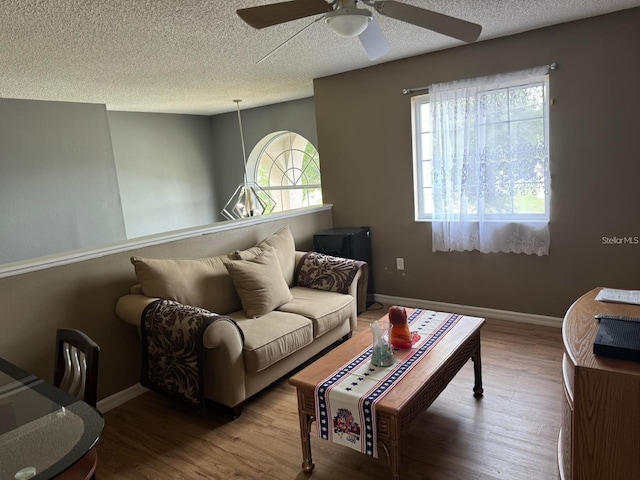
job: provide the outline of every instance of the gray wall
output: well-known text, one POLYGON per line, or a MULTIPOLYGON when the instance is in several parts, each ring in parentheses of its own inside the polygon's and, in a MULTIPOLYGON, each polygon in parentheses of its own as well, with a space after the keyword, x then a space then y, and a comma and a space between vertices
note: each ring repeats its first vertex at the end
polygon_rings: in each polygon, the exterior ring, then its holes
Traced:
POLYGON ((133 238, 190 227, 211 224, 221 219, 214 192, 213 151, 209 117, 201 116, 148 113, 108 112, 110 128, 127 238, 133 238))
POLYGON ((105 244, 125 238, 125 233, 106 110, 103 105, 4 99, 0 99, 0 264, 105 244))
MULTIPOLYGON (((315 113, 315 106, 313 97, 273 105, 244 110, 240 104, 243 129, 247 158, 255 145, 267 134, 277 131, 291 131, 302 135, 318 148, 315 113)), ((222 209, 237 187, 243 180, 244 168, 243 163, 242 146, 236 111, 211 117, 212 138, 215 152, 216 192, 217 203, 222 209)), ((322 163, 322 151, 319 157, 322 163)))
MULTIPOLYGON (((0 99, 0 265, 73 250, 93 248, 126 239, 209 224, 225 219, 218 213, 243 177, 242 153, 236 112, 213 117, 186 115, 118 112, 107 112, 103 105, 0 99)), ((312 98, 243 111, 243 120, 247 153, 266 134, 280 130, 295 130, 317 145, 314 103, 312 98)))
POLYGON ((334 205, 334 226, 371 225, 375 293, 560 317, 579 295, 597 286, 640 289, 640 244, 604 245, 601 237, 640 236, 640 197, 637 184, 640 177, 640 143, 638 137, 640 98, 635 92, 640 82, 638 47, 640 43, 640 9, 635 9, 424 55, 316 80, 314 85, 324 200, 334 205), (513 254, 483 254, 476 252, 432 253, 430 223, 415 223, 413 205, 410 98, 402 95, 400 89, 521 69, 557 61, 559 69, 550 73, 550 90, 554 103, 550 110, 552 200, 550 256, 539 257, 513 254), (405 258, 405 271, 396 271, 395 257, 405 258))

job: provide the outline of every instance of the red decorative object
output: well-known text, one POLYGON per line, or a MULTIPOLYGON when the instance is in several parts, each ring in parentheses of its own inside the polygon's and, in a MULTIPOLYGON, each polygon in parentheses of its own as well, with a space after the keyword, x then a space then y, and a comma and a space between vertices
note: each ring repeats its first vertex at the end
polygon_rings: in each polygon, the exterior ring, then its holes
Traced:
POLYGON ((392 325, 390 340, 391 345, 399 349, 407 349, 412 347, 414 339, 411 331, 410 331, 407 319, 407 313, 405 308, 400 306, 392 306, 389 310, 389 320, 392 325))

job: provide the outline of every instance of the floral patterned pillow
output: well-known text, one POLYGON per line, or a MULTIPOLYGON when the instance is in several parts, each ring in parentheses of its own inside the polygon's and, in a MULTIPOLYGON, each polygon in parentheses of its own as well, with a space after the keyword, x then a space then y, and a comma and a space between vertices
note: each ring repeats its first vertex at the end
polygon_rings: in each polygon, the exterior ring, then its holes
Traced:
POLYGON ((303 256, 298 265, 296 273, 296 284, 299 286, 322 290, 338 292, 346 294, 353 280, 359 269, 366 265, 366 262, 327 255, 315 252, 308 252, 303 256))

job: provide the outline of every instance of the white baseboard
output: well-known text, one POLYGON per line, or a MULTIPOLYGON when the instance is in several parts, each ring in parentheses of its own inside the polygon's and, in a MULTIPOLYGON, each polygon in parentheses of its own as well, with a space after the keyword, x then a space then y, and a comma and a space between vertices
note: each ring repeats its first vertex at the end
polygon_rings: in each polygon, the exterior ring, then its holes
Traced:
POLYGON ((453 312, 471 316, 503 320, 561 328, 563 320, 562 318, 507 311, 488 308, 462 305, 417 299, 375 294, 374 297, 375 301, 381 303, 389 305, 401 305, 432 310, 436 311, 453 312))
POLYGON ((148 391, 148 389, 144 387, 139 383, 138 383, 126 389, 116 393, 102 400, 97 403, 97 409, 103 414, 148 391))

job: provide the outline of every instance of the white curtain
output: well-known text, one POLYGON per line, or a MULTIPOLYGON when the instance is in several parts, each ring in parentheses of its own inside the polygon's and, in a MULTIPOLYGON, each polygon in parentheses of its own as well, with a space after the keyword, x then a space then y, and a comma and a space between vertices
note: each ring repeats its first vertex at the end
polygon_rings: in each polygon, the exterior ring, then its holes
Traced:
POLYGON ((432 178, 434 209, 432 220, 433 236, 433 251, 453 251, 476 250, 483 252, 508 252, 547 255, 549 248, 549 211, 550 189, 548 143, 548 66, 523 71, 429 86, 432 128, 432 178))

